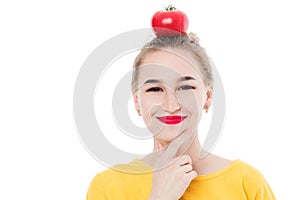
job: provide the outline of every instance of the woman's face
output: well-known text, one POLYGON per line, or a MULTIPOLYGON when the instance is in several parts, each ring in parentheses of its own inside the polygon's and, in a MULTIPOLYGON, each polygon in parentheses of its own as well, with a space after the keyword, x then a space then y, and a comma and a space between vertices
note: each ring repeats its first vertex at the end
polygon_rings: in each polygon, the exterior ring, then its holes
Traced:
POLYGON ((146 125, 154 135, 155 139, 167 142, 170 142, 183 132, 189 130, 195 130, 197 127, 201 117, 204 106, 210 104, 210 93, 204 84, 202 76, 196 66, 198 63, 188 52, 173 49, 169 50, 159 50, 154 52, 148 53, 139 67, 138 82, 138 89, 133 93, 136 110, 141 114, 146 125))

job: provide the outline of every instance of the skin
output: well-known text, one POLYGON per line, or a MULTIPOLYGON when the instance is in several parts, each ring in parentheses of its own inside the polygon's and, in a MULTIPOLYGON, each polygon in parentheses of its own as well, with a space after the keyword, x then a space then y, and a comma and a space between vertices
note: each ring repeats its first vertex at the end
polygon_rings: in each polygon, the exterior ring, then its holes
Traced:
POLYGON ((197 67, 197 61, 187 51, 175 49, 160 50, 147 54, 141 66, 139 66, 138 87, 133 93, 134 101, 136 110, 141 114, 146 125, 153 134, 154 140, 154 146, 153 153, 143 159, 143 160, 157 169, 153 175, 152 186, 152 191, 149 199, 179 199, 183 194, 190 183, 196 176, 212 173, 221 169, 228 165, 231 161, 225 159, 209 153, 204 159, 200 159, 201 146, 199 141, 197 128, 202 116, 204 109, 207 109, 211 104, 211 88, 207 87, 197 67), (184 116, 182 123, 169 125, 161 122, 157 117, 175 115, 184 116))

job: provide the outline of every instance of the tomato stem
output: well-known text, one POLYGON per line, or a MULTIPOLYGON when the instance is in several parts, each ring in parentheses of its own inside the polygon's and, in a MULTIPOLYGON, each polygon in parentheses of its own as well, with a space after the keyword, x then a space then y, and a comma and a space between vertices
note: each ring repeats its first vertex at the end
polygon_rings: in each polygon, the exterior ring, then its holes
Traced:
POLYGON ((165 7, 166 12, 167 11, 172 11, 177 9, 171 5, 167 6, 169 7, 165 7))

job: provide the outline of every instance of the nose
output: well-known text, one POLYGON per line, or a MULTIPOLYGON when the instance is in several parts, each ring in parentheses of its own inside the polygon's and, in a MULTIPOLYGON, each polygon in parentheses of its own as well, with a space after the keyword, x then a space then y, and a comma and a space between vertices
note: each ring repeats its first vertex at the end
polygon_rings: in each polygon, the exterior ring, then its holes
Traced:
POLYGON ((182 108, 181 107, 181 106, 177 96, 175 93, 169 90, 167 90, 163 105, 164 112, 165 111, 166 111, 170 113, 174 113, 182 108))

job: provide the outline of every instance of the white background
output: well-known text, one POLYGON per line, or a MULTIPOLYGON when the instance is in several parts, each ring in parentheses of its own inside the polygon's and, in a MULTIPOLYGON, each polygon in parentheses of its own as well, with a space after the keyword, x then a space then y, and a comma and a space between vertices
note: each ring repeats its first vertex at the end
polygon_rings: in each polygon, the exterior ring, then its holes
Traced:
POLYGON ((224 84, 227 101, 226 121, 222 136, 213 153, 232 159, 240 158, 259 169, 267 179, 278 199, 294 199, 298 194, 299 165, 297 163, 299 148, 298 136, 300 132, 299 123, 300 102, 299 91, 300 80, 298 71, 300 67, 299 54, 300 36, 299 23, 300 15, 298 2, 290 0, 272 1, 261 0, 243 1, 238 0, 220 1, 213 0, 207 1, 178 1, 91 1, 34 1, 1 1, 0 6, 0 144, 0 199, 84 199, 89 184, 94 175, 105 168, 90 156, 81 143, 76 131, 72 113, 72 98, 75 80, 83 62, 96 47, 109 38, 123 32, 139 28, 149 28, 152 14, 171 3, 188 15, 190 22, 189 30, 198 34, 203 45, 217 67, 224 84))

